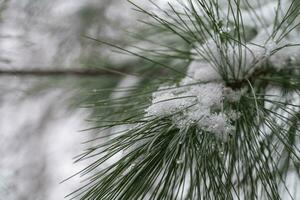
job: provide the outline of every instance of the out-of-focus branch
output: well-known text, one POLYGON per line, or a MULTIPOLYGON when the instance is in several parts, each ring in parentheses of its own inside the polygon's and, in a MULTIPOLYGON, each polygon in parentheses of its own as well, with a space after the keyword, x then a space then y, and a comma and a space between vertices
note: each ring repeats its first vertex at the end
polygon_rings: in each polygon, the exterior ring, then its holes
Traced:
POLYGON ((87 77, 108 76, 117 76, 130 75, 125 70, 121 69, 77 69, 71 68, 73 69, 16 69, 18 70, 12 69, 0 69, 0 76, 35 76, 40 77, 59 76, 68 76, 83 77, 87 77))

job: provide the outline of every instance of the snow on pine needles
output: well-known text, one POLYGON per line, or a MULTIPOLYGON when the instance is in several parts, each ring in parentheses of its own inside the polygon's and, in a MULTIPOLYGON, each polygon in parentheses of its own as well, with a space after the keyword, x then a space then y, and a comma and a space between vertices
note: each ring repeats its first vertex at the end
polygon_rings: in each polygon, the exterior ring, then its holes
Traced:
MULTIPOLYGON (((230 106, 223 106, 232 103, 237 103, 241 97, 243 88, 238 88, 234 90, 227 86, 223 78, 235 81, 245 81, 254 74, 255 70, 263 67, 267 62, 276 70, 280 69, 288 63, 297 63, 299 60, 300 50, 299 46, 294 45, 299 43, 299 30, 296 34, 288 33, 283 28, 279 29, 275 29, 275 20, 283 20, 288 9, 287 0, 282 1, 280 5, 278 1, 266 0, 261 2, 244 0, 246 1, 241 1, 241 21, 240 26, 246 26, 247 30, 253 29, 257 32, 250 40, 246 41, 234 39, 229 37, 231 30, 236 31, 237 20, 233 13, 227 11, 229 4, 225 3, 224 8, 220 13, 222 24, 218 31, 213 34, 207 33, 203 34, 204 41, 199 44, 195 44, 191 52, 194 58, 187 70, 186 76, 177 85, 165 86, 161 86, 152 96, 152 103, 146 110, 146 117, 169 117, 174 125, 180 129, 184 129, 191 126, 196 126, 202 132, 208 132, 214 134, 219 138, 226 139, 235 130, 234 123, 240 116, 238 111, 232 110, 230 106), (284 48, 291 45, 294 48, 284 48)), ((205 15, 207 11, 199 10, 200 15, 205 15)))

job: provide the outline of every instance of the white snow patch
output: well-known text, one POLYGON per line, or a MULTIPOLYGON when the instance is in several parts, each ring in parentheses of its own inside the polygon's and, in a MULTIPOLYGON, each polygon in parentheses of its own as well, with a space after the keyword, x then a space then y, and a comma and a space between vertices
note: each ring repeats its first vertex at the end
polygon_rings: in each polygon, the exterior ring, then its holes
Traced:
POLYGON ((227 138, 228 134, 232 132, 234 128, 231 124, 231 120, 236 120, 237 115, 231 114, 235 111, 229 110, 227 115, 227 112, 223 111, 223 102, 226 101, 228 96, 232 102, 233 99, 237 101, 238 99, 234 91, 227 88, 221 83, 215 83, 211 82, 211 83, 198 84, 178 87, 173 86, 169 87, 160 87, 158 91, 153 93, 152 105, 146 109, 146 116, 163 117, 169 117, 172 119, 172 123, 176 125, 179 129, 184 129, 190 126, 196 125, 201 131, 209 132, 214 134, 220 138, 227 138), (231 90, 235 95, 231 94, 231 90))
POLYGON ((281 42, 280 47, 287 45, 284 48, 280 49, 276 52, 270 57, 269 61, 272 65, 274 67, 277 69, 281 69, 287 66, 291 66, 299 65, 300 63, 300 36, 299 38, 300 31, 298 30, 297 30, 293 33, 292 33, 281 42))
POLYGON ((221 80, 221 76, 220 75, 211 63, 206 62, 202 61, 193 61, 190 65, 187 72, 188 77, 187 78, 189 79, 183 79, 182 83, 192 82, 194 79, 194 81, 198 81, 207 82, 215 80, 215 81, 220 80, 221 80), (190 79, 192 78, 193 80, 190 79), (188 80, 190 81, 187 81, 188 80))
MULTIPOLYGON (((244 25, 254 27, 261 27, 263 28, 270 25, 274 23, 274 19, 275 19, 277 13, 278 3, 277 1, 272 1, 272 2, 262 5, 256 8, 242 10, 241 13, 244 25)), ((281 11, 286 9, 285 7, 281 6, 280 9, 281 11)), ((284 5, 288 3, 286 2, 281 3, 284 5)))

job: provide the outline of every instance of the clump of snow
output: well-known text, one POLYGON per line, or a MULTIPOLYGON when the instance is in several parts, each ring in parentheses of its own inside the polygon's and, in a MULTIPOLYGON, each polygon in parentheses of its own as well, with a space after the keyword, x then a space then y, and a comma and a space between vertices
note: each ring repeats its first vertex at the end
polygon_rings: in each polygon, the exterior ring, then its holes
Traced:
POLYGON ((179 87, 173 86, 168 87, 166 86, 158 88, 158 91, 153 93, 152 98, 152 105, 146 109, 147 116, 162 117, 169 117, 176 126, 181 129, 195 125, 202 131, 213 133, 218 137, 225 138, 235 129, 231 124, 232 119, 236 120, 236 115, 233 115, 234 111, 231 110, 223 111, 223 105, 224 101, 239 100, 235 91, 227 89, 223 83, 217 83, 211 82, 209 83, 197 84, 179 87))
MULTIPOLYGON (((242 18, 243 20, 243 24, 247 26, 253 26, 257 27, 264 28, 269 25, 274 23, 274 19, 275 19, 277 14, 278 14, 277 10, 278 6, 278 2, 276 1, 271 1, 271 2, 264 4, 260 4, 260 6, 253 8, 249 7, 249 9, 245 9, 241 11, 242 18)), ((280 10, 281 12, 285 12, 287 8, 288 3, 284 0, 281 4, 280 10)))
POLYGON ((260 1, 256 0, 241 0, 240 4, 242 8, 247 9, 251 9, 255 8, 254 9, 271 2, 272 1, 274 0, 258 0, 260 1))
POLYGON ((270 57, 269 61, 272 65, 274 67, 277 69, 282 69, 288 66, 300 64, 300 46, 295 47, 295 46, 293 47, 287 47, 283 49, 285 50, 280 50, 270 57))
POLYGON ((193 103, 196 99, 196 97, 192 96, 185 91, 174 87, 174 86, 169 87, 171 88, 165 87, 160 87, 158 91, 153 93, 152 97, 153 95, 152 105, 146 110, 149 116, 168 116, 173 114, 179 111, 192 105, 193 103))
POLYGON ((188 78, 184 79, 183 82, 193 81, 191 79, 204 81, 219 81, 223 79, 220 73, 226 74, 227 78, 236 79, 243 79, 251 74, 253 70, 262 65, 263 62, 267 60, 272 56, 274 51, 278 48, 278 44, 275 40, 270 38, 272 31, 272 27, 269 28, 260 30, 256 36, 250 42, 243 43, 232 40, 233 41, 227 41, 226 44, 222 44, 221 41, 214 39, 210 39, 202 44, 198 44, 192 52, 196 61, 192 62, 187 72, 188 78))
MULTIPOLYGON (((244 9, 241 10, 241 14, 243 25, 256 29, 259 33, 250 42, 246 43, 242 49, 245 55, 238 55, 236 49, 237 45, 233 45, 232 50, 229 49, 229 54, 237 55, 237 57, 243 57, 247 58, 243 61, 242 65, 244 69, 250 69, 250 74, 262 61, 267 60, 271 65, 277 69, 281 69, 289 65, 300 65, 300 39, 299 35, 300 30, 296 28, 293 31, 286 35, 285 25, 280 28, 274 27, 275 20, 282 21, 290 8, 292 0, 283 0, 279 2, 272 0, 252 1, 246 0, 242 0, 241 5, 244 9), (284 39, 279 39, 281 35, 285 35, 284 39)), ((235 59, 230 60, 229 64, 237 63, 235 59)), ((300 20, 296 19, 294 24, 289 27, 296 26, 296 23, 300 20)), ((234 21, 231 15, 229 15, 229 20, 234 21)), ((237 69, 236 65, 233 69, 237 69)), ((230 57, 234 58, 234 56, 227 56, 230 57)))
MULTIPOLYGON (((227 74, 229 78, 242 79, 251 75, 256 68, 262 66, 263 62, 268 61, 271 65, 277 69, 281 69, 288 65, 296 65, 300 64, 300 45, 299 29, 294 29, 290 34, 284 35, 290 30, 285 30, 286 26, 284 25, 280 28, 274 26, 276 20, 279 21, 277 25, 283 20, 290 6, 291 2, 290 0, 283 0, 279 3, 278 1, 269 0, 255 1, 243 0, 241 3, 241 19, 246 29, 252 29, 258 32, 254 38, 241 44, 233 40, 231 41, 226 41, 226 44, 222 44, 218 37, 212 37, 195 49, 198 49, 192 53, 200 55, 200 59, 209 60, 208 64, 215 66, 209 69, 214 69, 218 66, 222 67, 223 73, 227 74), (286 35, 283 40, 279 37, 286 35)), ((229 5, 225 5, 223 10, 224 15, 221 18, 222 24, 234 23, 236 17, 226 11, 229 5)), ((295 20, 294 25, 291 25, 290 28, 295 25, 298 20, 295 20)), ((215 75, 212 71, 211 76, 215 75)), ((231 27, 234 29, 237 27, 231 27)))
POLYGON ((233 78, 242 79, 249 76, 253 73, 253 71, 259 67, 261 67, 264 62, 269 59, 273 52, 274 51, 278 48, 278 45, 276 41, 272 40, 268 40, 261 43, 253 43, 253 42, 261 39, 257 37, 264 37, 259 34, 256 38, 254 38, 252 42, 247 43, 244 45, 235 45, 230 49, 228 51, 226 63, 227 62, 231 68, 230 75, 233 76, 229 78, 233 78), (239 53, 239 51, 241 52, 243 53, 239 53))
POLYGON ((270 57, 269 61, 273 67, 277 69, 281 69, 287 66, 292 66, 299 65, 300 63, 300 36, 299 38, 300 31, 295 30, 294 33, 289 34, 281 43, 280 46, 287 46, 283 48, 281 48, 270 57))
MULTIPOLYGON (((221 80, 221 76, 220 75, 211 63, 206 62, 202 61, 195 61, 190 64, 190 65, 187 73, 188 77, 193 79, 193 80, 205 82, 221 80)), ((183 80, 183 82, 185 81, 187 80, 183 80)), ((190 81, 192 81, 191 79, 190 81)))

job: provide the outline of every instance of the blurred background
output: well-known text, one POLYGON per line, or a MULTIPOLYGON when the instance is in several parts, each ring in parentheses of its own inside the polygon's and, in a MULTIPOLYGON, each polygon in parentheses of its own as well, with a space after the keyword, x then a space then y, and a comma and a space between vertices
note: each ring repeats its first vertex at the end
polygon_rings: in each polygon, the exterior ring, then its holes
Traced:
POLYGON ((83 71, 110 67, 121 68, 132 62, 133 57, 127 56, 121 56, 111 51, 112 50, 83 36, 88 36, 116 43, 125 46, 128 40, 126 30, 133 29, 139 26, 136 22, 137 13, 132 10, 132 6, 125 0, 22 0, 0 0, 0 158, 0 200, 59 200, 77 188, 80 183, 80 179, 76 177, 60 184, 60 182, 82 169, 87 163, 73 163, 73 157, 81 153, 84 147, 83 142, 89 139, 90 134, 79 131, 92 126, 86 120, 94 111, 88 108, 81 108, 81 103, 91 93, 107 83, 108 76, 90 76, 84 73, 77 76, 69 76, 65 74, 58 76, 41 75, 34 72, 38 70, 83 71), (29 75, 22 75, 22 70, 33 72, 29 75))

